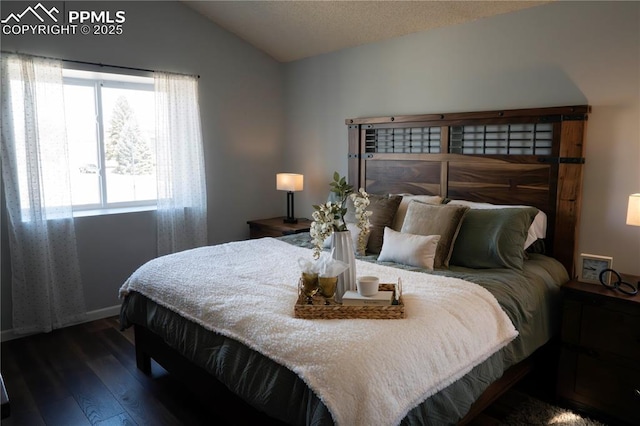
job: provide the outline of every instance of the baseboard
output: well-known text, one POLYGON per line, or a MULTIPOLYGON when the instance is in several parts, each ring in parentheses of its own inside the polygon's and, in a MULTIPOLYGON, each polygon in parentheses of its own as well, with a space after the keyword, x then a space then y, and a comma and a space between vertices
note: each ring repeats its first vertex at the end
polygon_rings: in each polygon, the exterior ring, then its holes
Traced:
MULTIPOLYGON (((74 325, 114 316, 119 315, 121 305, 115 305, 113 306, 87 312, 87 316, 85 321, 80 322, 74 325)), ((0 342, 3 342, 27 336, 28 335, 17 335, 13 332, 13 328, 8 330, 3 330, 0 334, 0 342)))
POLYGON ((92 311, 87 312, 87 320, 83 322, 88 322, 109 317, 116 316, 120 314, 121 305, 119 304, 113 306, 92 311))

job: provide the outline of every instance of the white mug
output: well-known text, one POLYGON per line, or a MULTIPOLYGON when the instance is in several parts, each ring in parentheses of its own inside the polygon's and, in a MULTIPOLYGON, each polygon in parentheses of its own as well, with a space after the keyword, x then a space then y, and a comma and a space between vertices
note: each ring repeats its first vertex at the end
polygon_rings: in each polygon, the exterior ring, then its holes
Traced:
POLYGON ((374 276, 362 276, 357 279, 357 289, 359 294, 363 296, 375 296, 378 292, 379 278, 374 276))

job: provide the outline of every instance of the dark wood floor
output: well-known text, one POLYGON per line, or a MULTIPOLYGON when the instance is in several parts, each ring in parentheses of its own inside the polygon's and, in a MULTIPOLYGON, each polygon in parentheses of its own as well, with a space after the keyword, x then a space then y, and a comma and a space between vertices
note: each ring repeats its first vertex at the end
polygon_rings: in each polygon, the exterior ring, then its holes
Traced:
POLYGON ((10 399, 10 416, 2 421, 2 426, 23 425, 191 425, 222 424, 218 421, 213 421, 211 412, 192 398, 187 389, 173 379, 157 364, 153 364, 153 374, 148 377, 136 368, 133 341, 133 329, 120 332, 118 319, 114 317, 2 343, 1 351, 2 359, 1 370, 10 399))
MULTIPOLYGON (((236 424, 233 420, 225 419, 219 416, 215 406, 199 403, 186 388, 157 364, 153 363, 151 376, 147 376, 136 368, 132 329, 120 332, 118 319, 113 317, 55 331, 1 343, 1 369, 10 400, 10 416, 2 421, 2 426, 33 425, 213 425, 236 424)), ((497 425, 520 399, 513 395, 490 408, 474 422, 474 426, 497 425)))

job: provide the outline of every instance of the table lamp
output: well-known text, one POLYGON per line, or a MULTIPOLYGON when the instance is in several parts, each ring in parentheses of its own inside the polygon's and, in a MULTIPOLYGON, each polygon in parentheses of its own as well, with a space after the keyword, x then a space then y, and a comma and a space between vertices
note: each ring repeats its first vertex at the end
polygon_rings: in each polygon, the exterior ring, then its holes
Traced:
POLYGON ((630 194, 629 198, 626 223, 627 225, 640 226, 640 192, 635 194, 630 194))
POLYGON ((303 190, 303 175, 299 174, 285 173, 276 173, 276 184, 277 190, 287 191, 287 215, 282 222, 287 223, 297 223, 298 221, 294 215, 294 196, 293 192, 303 190))
MULTIPOLYGON (((627 214, 626 224, 634 226, 640 226, 640 193, 630 194, 629 198, 627 214)), ((640 287, 640 280, 638 280, 636 288, 640 287)))

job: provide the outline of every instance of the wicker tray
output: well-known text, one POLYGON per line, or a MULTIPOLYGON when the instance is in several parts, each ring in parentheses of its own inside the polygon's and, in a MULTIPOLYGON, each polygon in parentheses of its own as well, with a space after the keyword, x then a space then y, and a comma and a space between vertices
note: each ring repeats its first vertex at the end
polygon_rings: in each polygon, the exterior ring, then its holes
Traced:
MULTIPOLYGON (((313 296, 313 304, 308 304, 305 296, 301 294, 298 299, 294 308, 294 317, 306 319, 400 319, 405 318, 405 307, 401 296, 397 305, 374 306, 344 306, 331 299, 327 301, 325 298, 320 295, 313 296)), ((395 284, 379 284, 379 291, 395 291, 395 284)))

